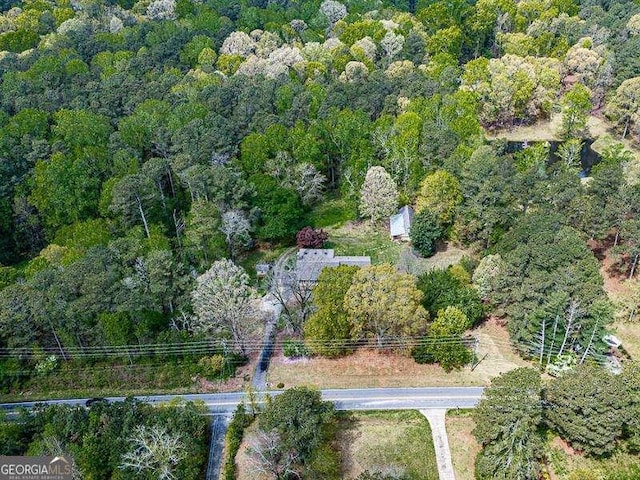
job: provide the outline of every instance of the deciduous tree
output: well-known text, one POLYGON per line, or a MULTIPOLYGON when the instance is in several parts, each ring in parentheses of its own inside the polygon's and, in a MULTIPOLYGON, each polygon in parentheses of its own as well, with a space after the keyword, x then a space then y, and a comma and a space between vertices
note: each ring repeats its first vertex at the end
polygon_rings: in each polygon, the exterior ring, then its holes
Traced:
POLYGON ((299 248, 313 248, 317 249, 323 247, 328 238, 328 234, 324 230, 320 229, 315 229, 311 227, 305 227, 296 234, 296 242, 299 248))
POLYGON ((463 342, 462 333, 471 326, 471 322, 461 310, 455 307, 449 307, 439 311, 437 317, 429 326, 428 333, 423 343, 417 346, 412 353, 415 359, 419 361, 437 362, 446 371, 461 367, 470 362, 472 357, 471 352, 463 342))
POLYGON ((586 135, 586 128, 587 116, 592 107, 591 94, 588 88, 578 82, 563 96, 561 101, 562 107, 562 123, 560 129, 560 135, 565 138, 580 138, 586 135))
POLYGON ((149 212, 156 197, 156 192, 153 184, 149 178, 140 174, 126 175, 114 185, 112 192, 112 200, 110 208, 113 212, 120 213, 125 223, 129 226, 133 225, 136 220, 141 221, 147 237, 151 237, 149 223, 150 225, 149 212))
POLYGON ((395 212, 398 202, 398 194, 396 184, 383 167, 371 167, 367 172, 364 183, 361 190, 360 205, 360 211, 363 216, 370 218, 372 223, 379 223, 395 212))
POLYGON ((121 469, 132 469, 138 474, 149 471, 159 480, 173 480, 177 478, 174 473, 174 469, 181 460, 186 457, 186 446, 179 435, 169 433, 164 426, 157 425, 152 427, 141 426, 137 427, 130 439, 132 446, 130 451, 122 455, 121 469))
POLYGON ((322 401, 320 392, 303 387, 296 387, 286 391, 269 402, 260 416, 258 424, 260 433, 253 445, 257 450, 250 452, 257 464, 270 473, 277 479, 283 479, 292 473, 299 475, 305 463, 310 462, 313 452, 328 438, 328 428, 333 419, 334 413, 333 403, 322 401))
POLYGON ((253 309, 252 301, 255 294, 254 289, 249 286, 249 277, 241 267, 237 266, 230 260, 220 260, 213 263, 210 269, 196 279, 196 287, 192 294, 193 307, 196 318, 194 329, 204 333, 221 333, 228 332, 232 337, 234 349, 246 354, 247 342, 252 333, 256 331, 256 314, 253 309))
POLYGON ((385 264, 360 268, 353 278, 352 284, 345 296, 344 307, 354 326, 355 337, 371 337, 376 339, 377 345, 381 348, 385 347, 385 342, 401 337, 412 336, 425 332, 429 316, 427 311, 420 304, 423 295, 416 286, 415 278, 411 275, 397 272, 393 266, 385 264))
POLYGON ((220 230, 224 235, 229 249, 229 256, 234 259, 239 249, 251 246, 251 232, 252 228, 249 220, 244 212, 240 210, 230 210, 222 214, 222 218, 220 230))
POLYGON ((621 130, 623 139, 630 131, 636 139, 640 139, 640 77, 635 77, 624 81, 616 90, 615 94, 608 103, 606 110, 607 116, 616 123, 617 128, 621 130))
POLYGON ((329 357, 334 357, 342 355, 351 351, 350 345, 353 334, 353 325, 344 307, 345 296, 351 286, 354 275, 358 272, 358 267, 344 265, 334 268, 324 268, 318 278, 318 282, 313 291, 313 303, 316 310, 307 321, 304 327, 305 342, 312 352, 318 354, 329 357))

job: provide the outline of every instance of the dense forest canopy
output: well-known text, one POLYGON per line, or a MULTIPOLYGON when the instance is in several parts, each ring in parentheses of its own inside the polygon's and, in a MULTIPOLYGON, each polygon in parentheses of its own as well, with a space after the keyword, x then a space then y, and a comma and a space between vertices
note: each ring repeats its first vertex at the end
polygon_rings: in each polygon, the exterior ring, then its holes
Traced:
POLYGON ((177 478, 188 480, 203 478, 205 472, 208 448, 207 410, 203 404, 185 403, 176 403, 153 406, 129 398, 121 402, 98 401, 89 407, 61 405, 41 406, 31 413, 23 409, 12 421, 0 411, 0 454, 13 456, 26 455, 66 456, 73 459, 72 479, 92 478, 99 479, 142 479, 177 478))
MULTIPOLYGON (((497 268, 485 270, 486 298, 514 318, 510 328, 515 341, 533 342, 542 323, 550 329, 553 315, 575 310, 575 324, 562 324, 554 337, 542 341, 558 345, 564 337, 576 351, 597 350, 589 341, 611 318, 598 269, 584 241, 616 233, 618 269, 632 274, 640 252, 640 189, 623 175, 629 156, 620 149, 609 149, 587 183, 579 181, 579 155, 590 110, 606 116, 623 137, 640 141, 640 4, 634 1, 510 0, 447 1, 315 0, 140 0, 28 0, 0 2, 0 325, 0 347, 58 349, 62 357, 68 348, 192 340, 204 330, 194 327, 196 277, 224 258, 236 260, 252 247, 293 243, 297 231, 312 223, 310 213, 328 198, 343 200, 349 216, 355 220, 361 191, 370 167, 383 167, 400 205, 409 202, 435 214, 423 214, 425 251, 432 250, 433 235, 442 235, 491 254, 497 268), (482 132, 549 119, 555 112, 563 115, 559 135, 567 140, 552 163, 548 145, 538 144, 511 155, 499 142, 488 144, 482 132), (552 256, 534 249, 550 242, 560 245, 552 256), (518 281, 535 285, 527 299, 518 292, 518 281), (556 297, 547 294, 557 275, 564 279, 555 285, 556 297)), ((216 324, 209 329, 235 339, 233 328, 216 324)), ((242 272, 236 274, 247 298, 253 295, 242 272)))

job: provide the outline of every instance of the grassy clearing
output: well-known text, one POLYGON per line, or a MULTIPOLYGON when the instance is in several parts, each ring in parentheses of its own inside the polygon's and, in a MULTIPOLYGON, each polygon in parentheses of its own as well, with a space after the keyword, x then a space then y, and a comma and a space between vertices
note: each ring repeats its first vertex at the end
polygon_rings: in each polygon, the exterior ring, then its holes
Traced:
POLYGON ((444 243, 438 247, 436 252, 433 256, 426 258, 418 257, 412 250, 410 245, 403 245, 397 265, 399 270, 419 276, 426 272, 433 270, 442 270, 459 263, 464 256, 468 257, 472 256, 471 252, 467 250, 463 250, 449 243, 444 243))
POLYGON ((255 267, 259 263, 273 263, 290 247, 282 246, 273 248, 258 248, 246 253, 245 255, 238 259, 237 263, 245 269, 247 273, 253 281, 257 281, 257 276, 255 267))
POLYGON ((475 428, 475 424, 471 416, 472 410, 451 410, 447 412, 446 421, 446 426, 452 458, 455 475, 457 480, 474 480, 474 463, 477 454, 481 449, 471 432, 475 428))
POLYGON ((308 223, 315 228, 320 228, 333 227, 338 228, 347 222, 356 218, 357 212, 354 204, 342 198, 333 198, 321 202, 308 216, 308 223))
POLYGON ((623 347, 634 360, 640 360, 640 323, 633 323, 620 321, 616 321, 613 325, 612 331, 623 343, 623 347))
POLYGON ((531 125, 525 125, 519 126, 506 130, 488 131, 484 133, 489 140, 502 139, 509 141, 521 142, 525 141, 555 141, 559 140, 557 133, 560 127, 562 118, 560 114, 553 114, 549 120, 540 121, 531 125))
POLYGON ((639 478, 640 472, 640 457, 624 453, 618 453, 607 459, 594 459, 588 458, 575 452, 563 441, 558 437, 552 437, 547 446, 548 466, 551 480, 600 480, 605 478, 613 472, 619 473, 633 469, 636 475, 619 478, 639 478))
POLYGON ((472 331, 480 339, 479 358, 484 358, 472 372, 469 367, 448 373, 437 365, 419 365, 411 357, 390 353, 380 353, 374 350, 360 350, 349 356, 336 359, 329 359, 318 357, 310 359, 288 360, 278 351, 272 360, 267 379, 272 386, 282 382, 287 388, 298 385, 315 386, 322 388, 397 387, 487 385, 493 377, 510 370, 530 364, 520 358, 510 347, 507 330, 491 320, 472 331))
POLYGON ((630 281, 625 278, 611 273, 611 259, 608 251, 605 251, 605 255, 601 262, 601 266, 600 271, 604 280, 604 288, 609 298, 618 309, 615 320, 610 329, 623 343, 623 347, 632 358, 636 360, 640 360, 640 323, 637 319, 633 321, 628 321, 628 312, 624 307, 631 299, 630 282, 635 282, 635 279, 630 281))
POLYGON ((329 240, 325 248, 334 248, 336 255, 361 255, 370 256, 373 264, 388 263, 397 264, 403 247, 400 243, 392 241, 386 226, 372 226, 368 223, 352 223, 350 222, 338 228, 328 228, 329 240))
POLYGON ((391 466, 406 472, 411 479, 420 480, 436 480, 438 476, 431 431, 428 420, 416 411, 379 411, 377 412, 351 412, 341 419, 336 443, 342 455, 342 479, 353 479, 366 470, 375 471, 383 467, 391 466))

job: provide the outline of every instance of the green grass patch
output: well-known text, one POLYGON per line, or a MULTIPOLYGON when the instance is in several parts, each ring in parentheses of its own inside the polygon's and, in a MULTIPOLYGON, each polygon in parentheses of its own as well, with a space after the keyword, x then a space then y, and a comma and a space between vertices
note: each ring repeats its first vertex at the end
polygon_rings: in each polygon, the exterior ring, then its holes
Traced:
POLYGON ((547 455, 549 462, 549 466, 558 480, 632 480, 640 478, 640 457, 623 452, 619 452, 608 458, 597 459, 587 457, 577 453, 570 453, 564 448, 558 438, 552 436, 547 446, 547 455))
POLYGON ((237 263, 244 268, 247 273, 254 282, 257 281, 256 265, 260 263, 273 263, 290 247, 286 246, 277 246, 272 249, 257 248, 246 253, 237 260, 237 263))
POLYGON ((322 202, 310 212, 307 218, 310 225, 315 228, 340 227, 348 221, 356 219, 357 213, 356 208, 353 203, 340 198, 333 198, 322 202))
POLYGON ((389 263, 394 265, 398 262, 402 249, 402 245, 391 240, 387 228, 382 226, 374 227, 364 224, 351 225, 336 229, 328 229, 329 237, 326 247, 335 249, 336 255, 341 255, 370 256, 373 264, 389 263))
POLYGON ((341 416, 338 438, 343 460, 342 478, 352 478, 367 470, 372 472, 391 467, 404 472, 408 478, 418 480, 438 480, 438 475, 431 430, 427 419, 417 411, 374 411, 370 412, 349 412, 341 416))
POLYGON ((473 409, 467 408, 461 408, 463 409, 457 408, 459 409, 453 409, 447 410, 446 416, 450 417, 467 418, 472 417, 473 411, 473 409))

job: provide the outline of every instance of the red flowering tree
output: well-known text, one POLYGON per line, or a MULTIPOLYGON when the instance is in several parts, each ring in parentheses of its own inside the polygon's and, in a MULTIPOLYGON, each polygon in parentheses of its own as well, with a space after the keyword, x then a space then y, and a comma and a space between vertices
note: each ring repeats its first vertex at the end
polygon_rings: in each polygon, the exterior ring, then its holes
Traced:
POLYGON ((299 248, 322 248, 327 240, 328 239, 328 235, 324 230, 320 229, 314 229, 310 227, 305 227, 297 233, 296 238, 296 242, 299 248))

